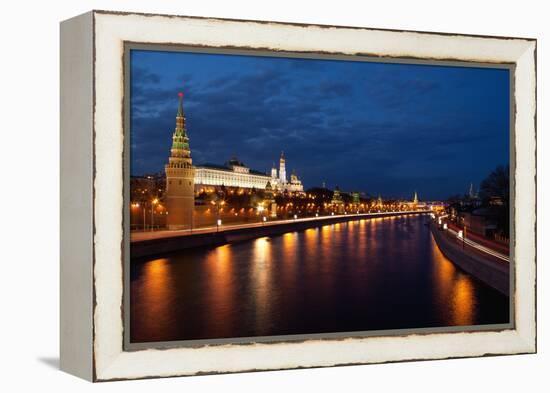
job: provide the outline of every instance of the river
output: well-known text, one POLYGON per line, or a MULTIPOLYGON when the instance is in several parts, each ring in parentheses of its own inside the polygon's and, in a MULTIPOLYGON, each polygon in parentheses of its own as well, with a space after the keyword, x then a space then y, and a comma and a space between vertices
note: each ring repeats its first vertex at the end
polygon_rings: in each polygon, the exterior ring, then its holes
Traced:
POLYGON ((130 316, 131 342, 145 342, 363 331, 411 328, 478 325, 509 323, 509 298, 501 294, 456 268, 438 249, 427 226, 425 216, 403 216, 352 221, 217 247, 192 249, 155 258, 131 261, 130 316))

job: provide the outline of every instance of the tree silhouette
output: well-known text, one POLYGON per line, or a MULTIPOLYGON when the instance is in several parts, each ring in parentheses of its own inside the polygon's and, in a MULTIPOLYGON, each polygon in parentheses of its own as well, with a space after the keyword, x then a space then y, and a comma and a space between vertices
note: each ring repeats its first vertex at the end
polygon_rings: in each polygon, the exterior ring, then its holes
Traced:
POLYGON ((504 166, 499 166, 488 175, 481 183, 480 188, 480 192, 482 199, 486 200, 492 197, 497 197, 501 198, 503 203, 508 207, 509 201, 509 190, 510 186, 509 177, 509 166, 508 165, 504 166))

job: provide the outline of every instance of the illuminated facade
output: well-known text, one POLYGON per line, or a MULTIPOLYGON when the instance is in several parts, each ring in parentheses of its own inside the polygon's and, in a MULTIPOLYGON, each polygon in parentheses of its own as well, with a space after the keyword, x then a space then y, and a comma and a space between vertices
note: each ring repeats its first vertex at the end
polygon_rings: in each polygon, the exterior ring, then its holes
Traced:
POLYGON ((285 158, 281 155, 279 174, 274 166, 270 175, 249 168, 241 162, 234 158, 223 165, 218 165, 206 164, 195 167, 195 177, 194 182, 198 190, 204 186, 211 186, 216 187, 220 186, 250 189, 254 188, 262 190, 266 189, 268 182, 274 192, 281 192, 285 191, 292 192, 303 192, 303 186, 299 178, 293 173, 289 181, 286 180, 285 158))
POLYGON ((176 118, 176 127, 173 136, 172 145, 168 164, 165 165, 166 183, 166 207, 168 212, 167 221, 167 225, 169 229, 183 229, 192 228, 193 223, 194 201, 194 185, 195 169, 193 168, 189 144, 189 139, 186 131, 185 118, 183 110, 183 93, 179 93, 179 101, 178 110, 176 118))
POLYGON ((336 186, 333 195, 331 202, 331 203, 336 211, 336 212, 341 213, 344 211, 344 202, 343 200, 338 186, 336 186))
POLYGON ((281 152, 280 163, 279 175, 279 179, 281 184, 286 184, 287 180, 286 179, 286 171, 284 154, 285 153, 281 152))
POLYGON ((271 176, 270 183, 274 190, 281 192, 287 191, 288 192, 303 192, 303 186, 301 181, 295 173, 292 173, 290 177, 290 181, 287 181, 286 172, 286 160, 282 151, 279 163, 279 170, 278 175, 275 166, 271 169, 271 176))
POLYGON ((194 181, 197 188, 201 186, 219 186, 256 189, 265 189, 267 184, 272 178, 264 173, 250 169, 235 159, 233 159, 222 166, 207 164, 195 167, 195 177, 194 181))

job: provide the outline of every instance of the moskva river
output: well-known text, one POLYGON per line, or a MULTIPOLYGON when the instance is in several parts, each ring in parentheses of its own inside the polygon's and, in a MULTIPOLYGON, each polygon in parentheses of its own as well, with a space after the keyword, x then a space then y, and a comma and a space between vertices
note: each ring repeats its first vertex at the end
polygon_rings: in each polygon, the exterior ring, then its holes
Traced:
POLYGON ((362 331, 509 323, 509 299, 455 267, 438 249, 427 226, 427 216, 411 216, 370 219, 336 224, 212 248, 198 248, 147 260, 133 260, 131 264, 130 320, 131 342, 144 342, 362 331))

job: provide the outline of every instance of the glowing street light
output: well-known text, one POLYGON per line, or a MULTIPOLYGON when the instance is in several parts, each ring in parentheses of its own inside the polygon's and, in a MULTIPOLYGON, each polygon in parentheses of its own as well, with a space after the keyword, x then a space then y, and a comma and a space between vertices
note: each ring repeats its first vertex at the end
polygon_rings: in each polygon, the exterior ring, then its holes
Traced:
POLYGON ((159 202, 158 198, 154 198, 151 202, 151 231, 155 230, 154 229, 154 209, 155 207, 159 202))

